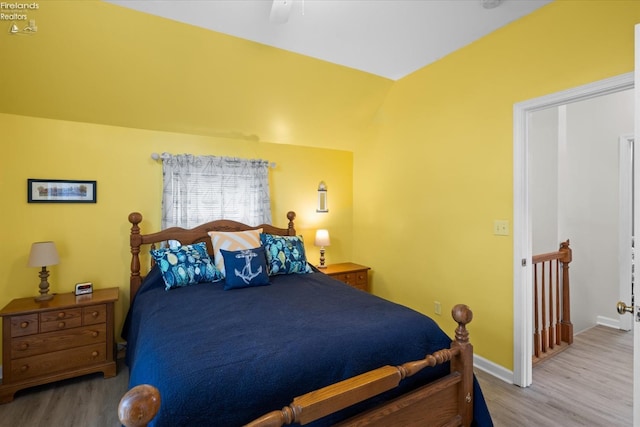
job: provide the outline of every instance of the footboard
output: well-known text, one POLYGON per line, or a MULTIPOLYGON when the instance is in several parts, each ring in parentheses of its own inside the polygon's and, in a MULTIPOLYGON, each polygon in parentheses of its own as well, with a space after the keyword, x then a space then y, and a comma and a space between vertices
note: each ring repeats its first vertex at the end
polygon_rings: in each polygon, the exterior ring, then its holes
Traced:
MULTIPOLYGON (((458 326, 450 348, 437 351, 421 360, 408 362, 398 366, 385 366, 311 392, 295 398, 292 403, 282 409, 271 412, 248 424, 252 427, 277 427, 294 423, 306 424, 397 387, 402 379, 412 376, 426 368, 449 362, 451 367, 450 374, 343 422, 340 426, 367 426, 412 425, 429 426, 433 425, 460 426, 470 426, 473 416, 473 349, 469 341, 466 325, 472 320, 472 311, 466 305, 456 305, 451 313, 458 326)), ((160 396, 157 388, 147 385, 141 385, 133 388, 122 397, 119 407, 120 422, 127 427, 145 427, 153 418, 160 407, 160 396)))

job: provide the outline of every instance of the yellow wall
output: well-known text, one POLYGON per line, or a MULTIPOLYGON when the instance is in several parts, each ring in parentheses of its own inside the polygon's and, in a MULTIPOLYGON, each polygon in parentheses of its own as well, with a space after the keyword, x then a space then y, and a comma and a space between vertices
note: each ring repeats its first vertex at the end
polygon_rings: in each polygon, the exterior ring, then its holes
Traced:
POLYGON ((454 326, 445 308, 461 302, 470 305, 476 315, 470 329, 476 353, 509 369, 513 369, 513 238, 492 235, 494 219, 513 219, 513 105, 518 102, 632 71, 633 67, 633 27, 640 19, 640 2, 624 1, 559 1, 555 2, 395 83, 370 133, 370 140, 354 156, 354 200, 355 252, 361 256, 361 262, 374 266, 374 292, 435 317, 448 333, 454 326), (442 302, 443 317, 434 314, 434 301, 442 302))
POLYGON ((312 244, 316 228, 329 228, 332 232, 332 244, 327 254, 330 261, 347 261, 351 253, 352 195, 352 153, 345 151, 254 142, 240 144, 236 141, 199 136, 0 114, 0 127, 3 131, 3 155, 0 161, 0 193, 2 197, 1 223, 5 225, 0 251, 3 267, 0 271, 0 307, 14 298, 38 295, 38 269, 26 267, 31 242, 53 239, 59 252, 60 264, 50 267, 52 292, 71 292, 76 282, 93 281, 96 287, 121 287, 116 313, 118 336, 125 311, 128 307, 129 231, 128 214, 133 211, 140 211, 145 217, 141 226, 144 232, 159 231, 162 182, 162 165, 149 157, 152 152, 183 152, 266 159, 278 165, 270 171, 273 224, 283 227, 287 226, 286 212, 291 209, 297 213, 296 226, 298 233, 304 236, 309 260, 317 264, 320 251, 312 244), (97 180, 97 204, 27 204, 26 183, 27 178, 47 178, 97 180), (330 213, 316 214, 317 185, 323 179, 329 186, 330 213))
POLYGON ((3 27, 0 31, 0 50, 2 54, 0 112, 75 121, 212 136, 236 135, 268 142, 350 150, 362 136, 362 132, 392 84, 390 80, 289 52, 95 0, 44 0, 38 2, 40 9, 28 12, 28 17, 36 20, 38 29, 36 34, 9 34, 3 27))

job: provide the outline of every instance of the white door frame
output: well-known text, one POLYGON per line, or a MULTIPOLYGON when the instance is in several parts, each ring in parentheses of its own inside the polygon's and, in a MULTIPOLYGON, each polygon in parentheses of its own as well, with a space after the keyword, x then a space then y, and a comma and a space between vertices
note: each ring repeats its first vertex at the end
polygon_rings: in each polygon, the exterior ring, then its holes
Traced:
MULTIPOLYGON (((632 182, 633 176, 634 135, 621 135, 619 139, 619 255, 619 301, 623 301, 627 304, 633 304, 631 288, 632 278, 632 243, 629 239, 633 232, 633 224, 632 217, 633 209, 632 204, 633 198, 632 194, 633 190, 632 182)), ((626 331, 631 331, 633 317, 626 313, 619 316, 619 329, 626 331)))
POLYGON ((634 88, 634 72, 625 74, 519 103, 514 105, 514 140, 513 153, 514 203, 513 237, 514 247, 514 306, 514 358, 513 383, 522 387, 530 386, 532 381, 533 294, 532 287, 532 238, 531 215, 529 202, 528 127, 529 114, 536 111, 626 90, 634 88))

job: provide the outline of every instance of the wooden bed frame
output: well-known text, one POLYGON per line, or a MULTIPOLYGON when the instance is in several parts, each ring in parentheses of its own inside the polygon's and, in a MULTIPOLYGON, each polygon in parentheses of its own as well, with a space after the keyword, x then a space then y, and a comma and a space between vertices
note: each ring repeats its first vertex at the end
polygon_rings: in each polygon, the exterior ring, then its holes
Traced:
MULTIPOLYGON (((248 424, 252 427, 277 427, 294 423, 304 425, 396 387, 402 379, 412 376, 424 368, 450 362, 451 372, 446 376, 340 423, 341 426, 470 426, 473 418, 473 348, 469 341, 466 325, 472 320, 472 312, 467 306, 459 304, 452 309, 452 316, 458 324, 451 346, 426 356, 423 360, 410 361, 399 366, 385 366, 294 398, 291 404, 279 410, 275 410, 248 424)), ((295 213, 291 211, 286 214, 289 221, 287 229, 265 224, 254 227, 230 220, 213 221, 188 230, 174 227, 156 233, 144 235, 140 233, 141 214, 136 212, 129 214, 129 220, 132 225, 130 238, 131 252, 130 301, 134 299, 142 280, 139 254, 142 245, 154 245, 169 240, 179 240, 183 245, 206 241, 209 253, 213 253, 208 231, 239 231, 262 228, 266 233, 292 236, 296 235, 294 224, 295 213)), ((151 385, 135 386, 122 397, 118 410, 121 423, 128 427, 145 427, 158 412, 161 402, 159 391, 151 385)))

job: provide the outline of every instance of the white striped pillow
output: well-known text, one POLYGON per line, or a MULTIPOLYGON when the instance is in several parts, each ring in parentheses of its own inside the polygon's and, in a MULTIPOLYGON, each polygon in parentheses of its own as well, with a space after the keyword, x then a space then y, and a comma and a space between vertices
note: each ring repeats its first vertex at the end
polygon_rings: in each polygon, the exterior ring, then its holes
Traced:
POLYGON ((260 235, 264 229, 260 228, 260 229, 237 232, 224 232, 212 231, 207 233, 211 239, 214 256, 214 262, 219 271, 221 272, 223 277, 225 277, 224 259, 220 250, 223 249, 227 251, 234 251, 257 248, 261 246, 260 235))

